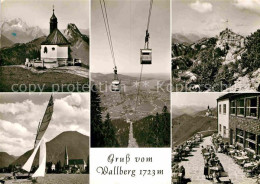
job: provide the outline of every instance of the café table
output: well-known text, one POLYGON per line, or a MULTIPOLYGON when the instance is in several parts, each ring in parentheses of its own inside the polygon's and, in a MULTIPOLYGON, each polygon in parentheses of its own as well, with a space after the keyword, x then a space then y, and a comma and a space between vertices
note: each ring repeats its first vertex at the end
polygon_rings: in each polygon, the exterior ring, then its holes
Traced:
POLYGON ((172 152, 172 156, 174 156, 178 155, 178 152, 172 152))
POLYGON ((252 162, 248 163, 246 163, 244 164, 244 168, 251 168, 255 166, 256 166, 256 164, 252 162))
POLYGON ((220 183, 231 183, 230 180, 230 178, 228 177, 221 177, 218 179, 222 182, 220 183))

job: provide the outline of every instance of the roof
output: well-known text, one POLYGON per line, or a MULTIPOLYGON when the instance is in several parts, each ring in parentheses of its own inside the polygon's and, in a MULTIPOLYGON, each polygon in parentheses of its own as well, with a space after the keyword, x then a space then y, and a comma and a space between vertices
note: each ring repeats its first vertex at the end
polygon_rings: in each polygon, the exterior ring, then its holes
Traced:
POLYGON ((257 96, 255 95, 259 96, 259 93, 228 93, 226 94, 221 96, 216 100, 218 101, 226 99, 233 99, 237 97, 246 96, 248 97, 253 96, 257 96))
POLYGON ((52 33, 51 32, 43 43, 42 41, 42 45, 68 45, 70 44, 63 34, 57 29, 55 29, 52 33))
POLYGON ((228 94, 221 95, 217 100, 217 101, 227 99, 231 98, 230 97, 235 95, 235 93, 226 93, 228 94))
POLYGON ((86 162, 82 159, 70 159, 69 161, 69 165, 84 165, 85 163, 86 162))
POLYGON ((56 21, 57 23, 57 18, 54 13, 54 9, 53 11, 53 14, 51 18, 50 17, 50 21, 56 21))

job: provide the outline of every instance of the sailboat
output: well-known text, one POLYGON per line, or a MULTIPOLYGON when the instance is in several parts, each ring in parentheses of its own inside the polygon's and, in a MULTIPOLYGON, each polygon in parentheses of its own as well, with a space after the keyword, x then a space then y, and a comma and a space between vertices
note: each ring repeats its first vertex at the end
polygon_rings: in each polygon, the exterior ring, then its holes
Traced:
POLYGON ((52 117, 54 104, 53 101, 53 97, 51 96, 46 109, 44 115, 42 119, 39 123, 36 136, 34 143, 34 149, 31 155, 24 165, 23 164, 22 169, 28 172, 30 174, 24 175, 14 175, 10 177, 11 176, 3 178, 5 179, 0 180, 0 183, 7 184, 19 184, 19 183, 23 184, 32 183, 39 177, 43 177, 45 176, 46 162, 46 154, 47 156, 46 149, 46 144, 45 140, 44 135, 48 127, 52 117), (40 148, 39 164, 38 168, 32 176, 30 176, 31 170, 35 156, 40 148))

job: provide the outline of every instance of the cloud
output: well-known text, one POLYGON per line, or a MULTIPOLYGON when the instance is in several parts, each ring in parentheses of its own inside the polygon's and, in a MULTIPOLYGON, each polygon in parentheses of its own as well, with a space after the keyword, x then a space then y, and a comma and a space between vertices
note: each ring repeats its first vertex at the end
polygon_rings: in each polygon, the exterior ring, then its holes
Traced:
MULTIPOLYGON (((26 151, 32 148, 35 135, 39 121, 41 120, 45 111, 48 102, 47 99, 44 103, 38 104, 33 100, 25 100, 18 103, 6 103, 0 104, 0 150, 16 155, 21 155, 26 151)), ((89 135, 89 111, 89 96, 86 92, 85 94, 72 94, 62 98, 55 98, 54 94, 54 110, 52 118, 49 127, 46 132, 45 137, 48 141, 54 138, 61 133, 65 131, 77 131, 85 135, 89 135)))
POLYGON ((0 104, 0 113, 10 113, 14 115, 19 113, 22 112, 27 112, 29 109, 31 105, 32 107, 33 103, 31 101, 27 100, 23 101, 25 102, 19 103, 8 103, 0 104))
POLYGON ((250 10, 257 13, 260 13, 260 0, 235 0, 235 6, 239 8, 239 9, 246 10, 250 10))
POLYGON ((207 2, 202 2, 199 0, 198 0, 195 2, 190 4, 190 7, 194 10, 200 13, 207 13, 212 11, 213 9, 213 7, 211 3, 207 2))
POLYGON ((15 136, 22 137, 28 137, 26 136, 30 135, 30 133, 27 129, 27 128, 21 125, 21 124, 9 122, 10 121, 0 120, 0 127, 1 131, 5 132, 4 133, 10 137, 17 137, 15 136))

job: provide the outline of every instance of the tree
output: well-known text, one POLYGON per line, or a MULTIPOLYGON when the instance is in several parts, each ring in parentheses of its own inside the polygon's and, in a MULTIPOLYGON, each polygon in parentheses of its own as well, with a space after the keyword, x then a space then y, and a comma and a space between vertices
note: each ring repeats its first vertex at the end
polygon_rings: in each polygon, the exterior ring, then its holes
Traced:
POLYGON ((46 165, 47 169, 47 173, 52 173, 52 162, 47 162, 46 165))
POLYGON ((247 36, 248 42, 247 40, 246 47, 247 51, 242 55, 241 64, 242 68, 248 68, 246 73, 251 72, 259 68, 260 68, 260 29, 259 29, 248 37, 247 36))
POLYGON ((60 173, 62 169, 61 162, 60 160, 59 160, 56 165, 56 169, 55 167, 56 171, 56 173, 60 173))
POLYGON ((100 96, 97 89, 95 85, 93 85, 91 92, 91 146, 94 147, 103 147, 104 145, 104 135, 103 131, 102 114, 100 104, 101 103, 100 98, 100 96))
POLYGON ((162 145, 170 145, 170 136, 171 136, 170 134, 171 132, 170 127, 171 129, 170 124, 171 126, 170 119, 170 112, 169 114, 167 106, 164 106, 162 112, 163 112, 162 117, 162 128, 160 136, 162 140, 162 145))
POLYGON ((106 121, 105 119, 103 128, 104 136, 104 146, 107 147, 118 147, 119 145, 119 144, 116 138, 116 133, 115 128, 112 123, 110 117, 109 113, 107 113, 106 117, 106 121))
POLYGON ((90 164, 89 159, 89 154, 88 156, 85 170, 88 175, 89 173, 90 164))

